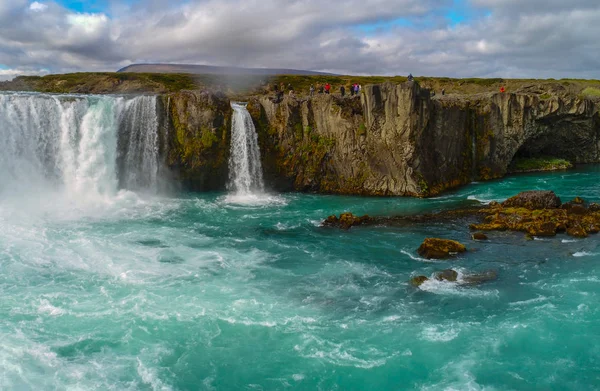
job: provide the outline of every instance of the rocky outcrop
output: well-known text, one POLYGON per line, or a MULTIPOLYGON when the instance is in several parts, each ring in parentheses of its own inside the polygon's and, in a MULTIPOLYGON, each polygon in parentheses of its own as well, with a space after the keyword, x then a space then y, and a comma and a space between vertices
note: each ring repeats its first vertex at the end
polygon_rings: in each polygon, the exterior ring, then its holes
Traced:
POLYGON ((552 191, 526 191, 520 193, 517 195, 508 199, 502 203, 503 207, 523 208, 532 209, 553 209, 561 207, 561 199, 552 191))
POLYGON ((495 231, 502 231, 506 230, 524 232, 530 236, 545 237, 554 236, 561 232, 565 232, 571 236, 582 238, 600 231, 600 212, 592 205, 588 208, 580 197, 561 205, 559 199, 553 192, 543 191, 523 192, 501 204, 494 204, 480 211, 486 215, 483 223, 470 225, 472 230, 495 231))
POLYGON ((422 256, 428 259, 445 259, 466 251, 466 247, 460 243, 456 241, 446 239, 426 238, 417 251, 422 256))
POLYGON ((169 138, 169 145, 167 157, 167 164, 187 189, 200 191, 221 190, 225 188, 228 176, 228 161, 230 149, 231 122, 232 110, 228 99, 224 94, 214 93, 207 91, 196 92, 189 91, 171 94, 164 96, 162 101, 165 108, 169 138))
POLYGON ((342 229, 347 230, 354 226, 363 225, 370 222, 371 218, 367 215, 362 216, 360 217, 356 216, 351 213, 347 212, 348 213, 342 213, 339 218, 334 215, 330 216, 323 222, 323 226, 328 227, 334 227, 342 229))
POLYGON ((513 158, 523 156, 552 155, 577 163, 600 162, 600 118, 597 105, 591 101, 557 91, 552 95, 545 96, 530 92, 512 93, 490 93, 468 96, 439 96, 432 98, 428 90, 422 89, 414 81, 396 85, 386 84, 365 86, 360 97, 342 97, 331 95, 318 95, 312 98, 297 98, 287 95, 280 103, 266 96, 250 99, 249 108, 258 130, 267 179, 274 188, 347 194, 430 196, 474 180, 485 180, 504 176, 513 158))

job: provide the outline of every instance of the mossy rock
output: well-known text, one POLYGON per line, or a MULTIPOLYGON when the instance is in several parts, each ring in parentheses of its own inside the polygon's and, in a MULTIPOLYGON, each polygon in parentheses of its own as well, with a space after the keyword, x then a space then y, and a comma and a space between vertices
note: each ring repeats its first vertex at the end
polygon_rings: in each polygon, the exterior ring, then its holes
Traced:
POLYGON ((417 287, 421 286, 423 283, 429 280, 429 278, 425 276, 419 276, 411 278, 410 283, 412 286, 417 287))
POLYGON ((462 244, 453 240, 433 238, 426 238, 417 251, 422 256, 428 259, 442 259, 449 258, 459 253, 462 253, 466 251, 466 247, 462 244))

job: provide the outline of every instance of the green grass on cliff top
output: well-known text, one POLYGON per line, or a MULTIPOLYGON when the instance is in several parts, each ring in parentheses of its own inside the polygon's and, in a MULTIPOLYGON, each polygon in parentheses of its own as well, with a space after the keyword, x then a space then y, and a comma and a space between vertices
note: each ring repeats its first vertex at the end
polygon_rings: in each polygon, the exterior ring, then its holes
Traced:
MULTIPOLYGON (((273 86, 283 83, 286 89, 289 84, 297 94, 303 95, 308 94, 311 85, 317 86, 330 82, 334 93, 338 93, 340 86, 344 85, 349 93, 349 87, 354 83, 365 85, 389 82, 396 84, 404 82, 408 79, 403 76, 336 76, 318 75, 308 76, 294 75, 262 76, 234 75, 228 76, 216 75, 167 74, 153 73, 75 73, 43 76, 21 76, 10 82, 0 82, 0 90, 29 90, 43 92, 66 93, 166 93, 184 90, 205 89, 219 90, 236 97, 272 93, 273 86)), ((501 86, 505 87, 507 92, 514 92, 518 91, 538 94, 548 99, 556 95, 572 94, 594 99, 600 98, 600 81, 565 79, 560 80, 506 79, 495 78, 487 79, 474 78, 456 79, 444 77, 416 77, 415 79, 422 87, 435 91, 438 95, 443 88, 447 94, 457 94, 466 95, 498 91, 501 86)))

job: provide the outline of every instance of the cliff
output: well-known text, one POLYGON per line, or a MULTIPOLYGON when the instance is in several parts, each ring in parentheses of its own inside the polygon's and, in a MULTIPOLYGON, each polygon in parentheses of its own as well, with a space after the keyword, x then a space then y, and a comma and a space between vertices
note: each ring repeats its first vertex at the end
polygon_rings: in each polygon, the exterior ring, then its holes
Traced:
POLYGON ((232 110, 228 98, 223 94, 206 91, 185 91, 162 96, 162 103, 164 107, 168 145, 166 157, 166 163, 179 181, 188 189, 197 191, 220 190, 225 188, 228 176, 228 161, 230 148, 231 122, 232 110))
POLYGON ((327 193, 378 195, 432 196, 445 190, 477 180, 486 180, 504 176, 515 157, 549 155, 566 159, 576 163, 600 162, 600 119, 597 102, 565 92, 558 85, 551 92, 525 91, 513 93, 486 93, 467 96, 461 95, 431 97, 429 92, 412 81, 394 85, 390 83, 365 86, 360 97, 344 97, 329 95, 318 95, 312 98, 297 98, 286 96, 280 104, 265 96, 252 98, 248 106, 258 132, 266 178, 272 187, 285 190, 313 191, 327 193))

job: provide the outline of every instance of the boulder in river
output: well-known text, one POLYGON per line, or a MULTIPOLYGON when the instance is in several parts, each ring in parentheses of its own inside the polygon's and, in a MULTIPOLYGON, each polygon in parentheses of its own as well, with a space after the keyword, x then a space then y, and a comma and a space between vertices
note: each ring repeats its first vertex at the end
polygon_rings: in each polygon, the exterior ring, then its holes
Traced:
POLYGON ((441 281, 443 281, 456 282, 458 278, 458 274, 459 273, 454 270, 450 269, 446 269, 436 274, 436 280, 441 281))
POLYGON ((462 253, 466 251, 466 247, 462 244, 453 240, 433 238, 426 238, 417 251, 422 256, 429 259, 441 259, 448 258, 459 253, 462 253))
POLYGON ((532 210, 543 209, 550 209, 559 208, 561 205, 561 199, 552 191, 539 191, 528 191, 522 192, 515 196, 508 199, 502 203, 502 207, 524 208, 532 210))
POLYGON ((349 212, 341 214, 339 218, 334 215, 328 217, 323 223, 324 226, 335 227, 346 230, 350 229, 351 227, 361 225, 370 220, 370 216, 366 215, 360 217, 356 216, 349 212))
POLYGON ((481 232, 476 232, 471 235, 473 240, 477 240, 480 241, 484 240, 488 240, 488 236, 485 233, 481 232))
POLYGON ((425 282, 429 280, 429 278, 425 276, 418 276, 411 278, 410 283, 410 284, 415 287, 419 287, 421 285, 425 282))

